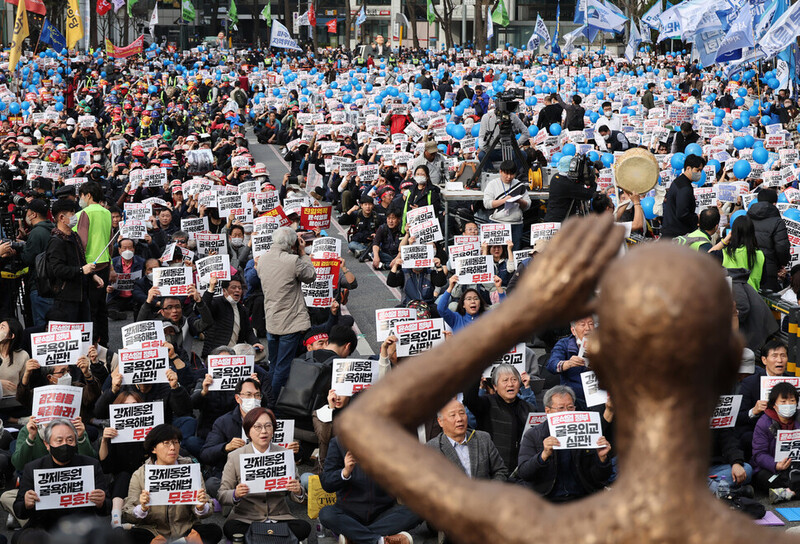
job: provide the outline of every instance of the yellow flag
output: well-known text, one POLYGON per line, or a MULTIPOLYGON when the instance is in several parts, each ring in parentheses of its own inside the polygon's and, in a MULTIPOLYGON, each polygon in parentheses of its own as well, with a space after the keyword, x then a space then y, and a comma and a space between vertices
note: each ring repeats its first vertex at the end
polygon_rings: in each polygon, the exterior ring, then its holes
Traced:
POLYGON ((83 23, 79 13, 78 2, 77 0, 69 0, 67 7, 66 22, 66 40, 68 49, 73 49, 75 45, 84 35, 83 23))
POLYGON ((19 0, 10 50, 9 65, 9 70, 13 72, 21 56, 22 43, 29 35, 27 12, 25 4, 25 0, 19 0))

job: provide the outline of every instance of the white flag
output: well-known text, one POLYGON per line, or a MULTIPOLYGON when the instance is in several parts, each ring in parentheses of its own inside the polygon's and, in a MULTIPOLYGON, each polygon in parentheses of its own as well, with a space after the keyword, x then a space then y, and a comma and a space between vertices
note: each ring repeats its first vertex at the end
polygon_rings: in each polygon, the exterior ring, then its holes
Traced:
POLYGON ((271 37, 270 42, 270 46, 301 51, 302 50, 292 38, 286 27, 277 20, 273 20, 271 37))
POLYGON ((491 6, 487 6, 487 41, 491 39, 494 34, 492 17, 492 13, 491 6))
POLYGON ((631 20, 630 25, 630 34, 629 41, 626 48, 625 52, 625 56, 628 61, 632 62, 636 55, 636 52, 642 40, 637 27, 635 21, 631 20))
POLYGON ((619 14, 616 9, 612 9, 598 0, 587 0, 587 24, 595 27, 601 30, 610 31, 614 31, 621 30, 627 18, 619 14))
POLYGON ((535 33, 547 47, 551 41, 551 37, 547 28, 543 20, 539 14, 537 14, 537 18, 534 30, 535 33))
POLYGON ((156 3, 153 10, 149 23, 149 28, 152 40, 155 40, 154 32, 156 27, 159 23, 158 16, 158 10, 157 8, 158 4, 156 3))

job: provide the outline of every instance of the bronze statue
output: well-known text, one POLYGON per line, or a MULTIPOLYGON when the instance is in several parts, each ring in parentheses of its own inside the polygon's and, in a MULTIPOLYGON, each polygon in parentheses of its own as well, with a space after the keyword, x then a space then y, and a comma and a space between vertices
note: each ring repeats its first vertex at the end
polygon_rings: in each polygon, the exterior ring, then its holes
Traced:
POLYGON ((792 542, 791 536, 762 529, 745 517, 731 511, 708 490, 706 479, 710 454, 709 419, 719 395, 730 390, 738 367, 743 342, 731 327, 732 295, 721 268, 711 258, 674 244, 660 243, 637 248, 621 260, 611 262, 619 249, 624 233, 608 216, 569 221, 522 277, 518 287, 500 306, 435 349, 407 361, 362 396, 337 421, 339 438, 375 480, 457 542, 470 543, 669 543, 682 544, 715 541, 730 543, 792 542), (420 444, 408 430, 414 428, 467 386, 489 363, 534 331, 596 312, 601 325, 592 342, 591 365, 615 402, 619 477, 610 489, 569 505, 555 506, 521 486, 471 479, 442 456, 420 444), (591 299, 600 279, 597 303, 591 299))

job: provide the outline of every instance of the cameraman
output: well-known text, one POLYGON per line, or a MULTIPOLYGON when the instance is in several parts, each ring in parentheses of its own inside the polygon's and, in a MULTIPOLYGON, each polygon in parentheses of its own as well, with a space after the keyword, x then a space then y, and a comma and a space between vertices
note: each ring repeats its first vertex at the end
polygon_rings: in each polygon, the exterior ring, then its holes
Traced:
MULTIPOLYGON (((495 100, 495 107, 488 114, 483 116, 481 120, 479 136, 479 160, 483 160, 483 158, 486 154, 485 148, 497 138, 500 133, 501 125, 498 115, 498 107, 504 109, 503 104, 508 104, 512 109, 517 106, 513 101, 510 103, 502 99, 495 100)), ((516 113, 508 112, 512 133, 515 137, 519 134, 518 144, 521 146, 529 140, 529 133, 528 129, 516 113)), ((500 147, 496 146, 489 154, 489 161, 497 161, 502 160, 502 152, 500 147)), ((514 162, 518 164, 518 160, 515 155, 514 162)), ((524 165, 517 164, 518 169, 524 165)))
POLYGON ((558 173, 551 178, 549 189, 549 194, 544 222, 563 222, 568 216, 577 214, 580 201, 589 201, 596 192, 597 187, 594 175, 582 183, 568 175, 570 171, 570 165, 573 157, 565 156, 560 159, 558 165, 558 173))

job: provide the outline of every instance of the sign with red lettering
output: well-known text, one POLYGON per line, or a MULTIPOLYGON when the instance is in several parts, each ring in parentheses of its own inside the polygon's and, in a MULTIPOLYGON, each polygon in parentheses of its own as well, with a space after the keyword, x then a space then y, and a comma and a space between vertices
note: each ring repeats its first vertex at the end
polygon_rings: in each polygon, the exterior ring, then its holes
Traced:
POLYGON ((82 398, 82 389, 78 387, 62 385, 48 385, 34 388, 33 393, 32 411, 31 415, 36 418, 37 424, 45 424, 56 418, 63 418, 72 419, 79 416, 82 398))
POLYGON ((379 364, 378 360, 364 359, 333 359, 332 387, 339 396, 351 396, 356 392, 368 388, 377 380, 379 364))
POLYGON ((253 373, 254 365, 254 357, 251 355, 208 355, 208 370, 213 379, 212 385, 208 387, 210 391, 233 391, 241 380, 249 377, 253 373))
POLYGON ((145 490, 150 493, 150 506, 164 506, 182 504, 198 504, 198 493, 202 486, 202 481, 199 463, 189 463, 174 465, 145 465, 145 490))
POLYGON ((719 397, 719 400, 714 410, 710 423, 710 428, 714 429, 723 428, 729 428, 734 427, 741 404, 742 399, 742 395, 724 395, 719 397))
POLYGON ((295 476, 295 466, 293 452, 284 449, 279 451, 269 451, 264 453, 242 454, 240 458, 240 474, 241 482, 247 485, 251 493, 264 493, 286 491, 289 483, 295 476))
POLYGON ((390 308, 386 309, 376 309, 375 311, 377 342, 383 342, 389 336, 392 329, 397 323, 416 320, 416 309, 410 308, 390 308))
POLYGON ((92 504, 89 499, 89 494, 95 489, 94 470, 92 466, 78 466, 66 468, 40 469, 33 470, 34 490, 40 499, 35 504, 35 511, 65 508, 85 507, 92 504))
POLYGON ((415 355, 431 349, 436 345, 444 341, 444 321, 440 317, 435 319, 417 320, 399 323, 394 327, 394 335, 398 338, 397 345, 397 356, 404 357, 415 355))
POLYGON ((82 333, 78 330, 67 330, 69 331, 55 332, 35 333, 31 334, 32 358, 36 360, 42 367, 64 365, 75 365, 81 356, 82 340, 82 333))
POLYGON ((558 439, 560 444, 553 449, 571 449, 602 448, 596 443, 602 434, 599 412, 580 412, 572 411, 547 414, 550 435, 558 439))
POLYGON ((192 268, 188 267, 158 267, 153 269, 153 285, 158 288, 161 296, 175 296, 179 297, 188 295, 189 287, 194 285, 192 268))
POLYGON ((164 423, 164 409, 162 401, 154 402, 123 404, 113 404, 109 405, 110 427, 117 430, 117 436, 111 439, 111 443, 142 442, 153 427, 164 423))
POLYGON ((305 229, 312 230, 316 228, 320 228, 325 229, 330 228, 332 208, 331 206, 316 206, 312 207, 302 207, 300 211, 301 226, 305 229))
POLYGON ((118 351, 119 363, 118 369, 123 379, 123 384, 145 384, 168 383, 166 373, 169 368, 168 349, 163 347, 144 349, 123 349, 118 351))

